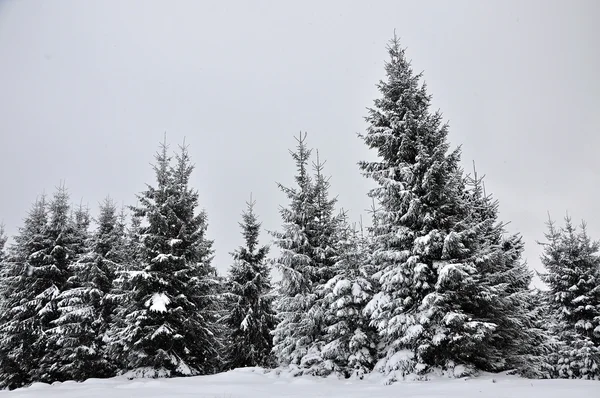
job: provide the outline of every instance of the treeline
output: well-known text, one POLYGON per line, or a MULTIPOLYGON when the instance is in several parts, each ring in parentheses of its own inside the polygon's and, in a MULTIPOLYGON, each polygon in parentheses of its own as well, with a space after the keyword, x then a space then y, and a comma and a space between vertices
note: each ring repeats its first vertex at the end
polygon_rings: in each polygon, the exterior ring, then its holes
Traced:
POLYGON ((370 372, 382 373, 389 383, 405 377, 425 378, 433 371, 458 377, 484 371, 509 371, 531 378, 600 378, 600 260, 598 244, 568 219, 562 229, 549 222, 542 261, 547 271, 540 276, 550 290, 542 292, 531 287, 533 274, 522 259, 523 243, 519 234, 509 234, 498 217, 498 202, 485 192, 481 178, 460 169, 460 150, 451 150, 447 138, 448 128, 439 112, 433 112, 422 76, 414 73, 397 39, 390 43, 385 79, 377 85, 381 94, 367 114, 368 129, 360 138, 378 155, 377 160, 360 162, 361 173, 377 183, 368 194, 374 201, 369 229, 351 223, 330 194, 323 163, 313 155, 301 133, 291 154, 296 167, 294 187, 279 186, 289 200, 280 210, 282 228, 270 232, 278 253, 269 259, 269 248, 260 241, 261 226, 251 198, 240 223, 244 244, 233 252, 229 274, 220 277, 211 263, 213 252, 206 216, 190 183, 193 167, 185 146, 172 155, 164 142, 155 157, 155 181, 138 195, 138 206, 120 210, 111 199, 104 200, 94 221, 87 208, 71 206, 67 188, 60 186, 51 198, 38 197, 10 246, 0 231, 0 388, 15 388, 33 383, 84 379, 124 374, 130 377, 165 377, 209 374, 238 367, 257 366, 300 374, 362 378, 370 372), (281 273, 281 281, 272 285, 270 273, 272 266, 281 273))

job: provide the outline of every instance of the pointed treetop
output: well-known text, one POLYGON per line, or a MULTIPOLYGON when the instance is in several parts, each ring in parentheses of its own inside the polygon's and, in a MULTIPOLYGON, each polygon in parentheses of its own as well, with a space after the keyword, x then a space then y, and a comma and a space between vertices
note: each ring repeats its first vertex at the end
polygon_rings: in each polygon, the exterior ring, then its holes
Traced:
POLYGON ((188 150, 188 145, 185 144, 185 138, 182 145, 179 145, 179 152, 175 154, 176 161, 176 165, 173 171, 176 182, 178 183, 180 187, 187 186, 191 174, 195 168, 191 161, 188 150))
POLYGON ((261 224, 258 220, 254 212, 254 207, 256 202, 252 199, 252 193, 250 196, 250 200, 246 202, 247 208, 242 214, 242 219, 243 221, 239 224, 242 229, 242 234, 244 238, 246 244, 250 253, 253 253, 256 248, 258 244, 258 239, 260 231, 261 224))
POLYGON ((58 186, 53 196, 53 199, 50 204, 50 210, 52 214, 51 225, 56 228, 66 225, 68 220, 70 206, 69 202, 70 196, 67 189, 61 181, 61 185, 58 186))
POLYGON ((310 157, 312 150, 307 148, 306 141, 307 132, 303 134, 300 132, 298 137, 295 137, 297 144, 297 151, 289 151, 291 155, 296 162, 297 168, 299 173, 297 177, 298 184, 302 187, 308 184, 310 180, 310 178, 307 173, 306 166, 310 157))
POLYGON ((159 144, 159 151, 155 155, 155 162, 152 166, 155 171, 159 189, 165 187, 168 182, 169 172, 169 166, 171 158, 168 154, 169 145, 167 144, 166 133, 165 131, 163 142, 159 144))

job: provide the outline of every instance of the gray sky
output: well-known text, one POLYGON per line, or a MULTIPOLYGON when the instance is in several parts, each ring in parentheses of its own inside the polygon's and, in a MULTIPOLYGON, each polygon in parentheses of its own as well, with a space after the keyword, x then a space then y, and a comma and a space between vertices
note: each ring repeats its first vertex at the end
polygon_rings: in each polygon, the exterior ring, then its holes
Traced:
POLYGON ((38 193, 51 191, 64 179, 74 202, 84 201, 94 207, 107 194, 126 205, 135 203, 134 194, 154 179, 149 164, 165 130, 173 147, 185 137, 197 168, 192 180, 209 215, 209 235, 216 240, 216 265, 223 272, 229 264, 228 252, 242 242, 237 222, 251 191, 257 202, 257 211, 266 229, 279 228, 278 205, 286 202, 274 181, 290 183, 295 169, 286 149, 294 147, 294 134, 307 130, 309 142, 327 161, 326 172, 332 175, 332 191, 355 220, 371 205, 366 193, 370 183, 360 175, 356 162, 370 155, 355 133, 364 131, 366 109, 378 95, 375 85, 384 75, 385 47, 395 28, 417 72, 423 70, 434 104, 449 119, 452 145, 462 144, 465 169, 475 160, 480 174, 487 174, 486 186, 500 201, 502 218, 525 237, 528 264, 537 267, 540 250, 534 241, 543 239, 548 210, 558 220, 568 211, 576 221, 586 218, 591 236, 600 239, 600 172, 598 113, 600 106, 599 1, 303 1, 22 1, 0 2, 0 193, 0 217, 14 234, 38 193))

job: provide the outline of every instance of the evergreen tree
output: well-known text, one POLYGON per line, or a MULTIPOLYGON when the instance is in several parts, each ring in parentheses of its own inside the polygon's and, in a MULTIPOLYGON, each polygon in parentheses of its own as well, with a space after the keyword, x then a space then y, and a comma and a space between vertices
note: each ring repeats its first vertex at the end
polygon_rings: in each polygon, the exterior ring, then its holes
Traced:
POLYGON ((220 366, 217 318, 218 309, 216 272, 210 263, 212 258, 212 241, 206 239, 206 213, 202 211, 196 214, 198 203, 198 193, 189 187, 189 177, 193 170, 185 146, 178 155, 175 166, 171 166, 165 143, 156 157, 155 171, 157 182, 156 187, 149 186, 139 197, 140 205, 133 209, 135 216, 144 217, 146 223, 140 227, 142 240, 141 271, 130 271, 133 288, 124 328, 116 334, 124 339, 126 367, 135 375, 158 376, 182 376, 211 373, 220 366))
POLYGON ((308 233, 308 224, 311 217, 311 204, 313 196, 313 188, 311 178, 307 168, 311 152, 305 144, 306 135, 299 134, 296 152, 289 151, 296 163, 297 173, 295 180, 298 187, 290 189, 278 183, 279 188, 285 193, 290 202, 287 208, 280 208, 280 214, 283 221, 283 232, 271 232, 280 251, 280 256, 272 261, 282 275, 278 290, 279 296, 276 302, 276 308, 280 321, 274 332, 273 349, 278 364, 283 366, 300 364, 300 360, 306 355, 309 345, 313 342, 317 327, 314 322, 306 316, 316 298, 313 292, 314 271, 312 269, 312 253, 308 233))
POLYGON ((323 349, 328 342, 327 335, 325 331, 332 319, 326 319, 326 314, 329 305, 325 299, 326 285, 337 273, 336 263, 340 255, 341 248, 339 244, 345 220, 345 213, 335 214, 336 198, 329 198, 330 183, 328 178, 323 175, 324 163, 320 161, 317 151, 317 160, 313 163, 314 181, 311 200, 307 205, 310 216, 307 223, 307 234, 310 245, 310 253, 312 268, 312 304, 306 315, 313 330, 313 340, 310 344, 307 352, 299 363, 305 374, 326 375, 335 370, 331 362, 325 359, 323 349))
POLYGON ((600 379, 600 257, 598 253, 600 243, 589 238, 584 222, 579 230, 574 227, 570 218, 566 216, 564 228, 557 229, 551 219, 548 223, 547 243, 543 243, 544 249, 541 259, 547 272, 540 275, 543 281, 548 285, 547 300, 549 304, 551 317, 554 321, 551 329, 559 341, 551 357, 551 361, 554 368, 553 376, 563 378, 575 378, 600 379))
POLYGON ((346 225, 342 230, 337 245, 340 253, 335 264, 335 275, 322 287, 325 307, 324 319, 327 326, 324 339, 327 344, 322 348, 324 362, 324 366, 346 377, 355 377, 361 379, 372 370, 376 357, 376 331, 369 325, 370 321, 368 317, 363 314, 365 307, 372 297, 374 287, 370 279, 369 265, 370 247, 369 237, 364 235, 361 228, 360 233, 346 225))
POLYGON ((75 234, 73 245, 73 255, 78 257, 89 251, 90 228, 91 220, 90 212, 88 207, 84 207, 81 203, 79 207, 74 211, 71 217, 72 223, 74 224, 75 234))
POLYGON ((296 184, 298 188, 288 188, 278 184, 290 201, 289 207, 279 210, 283 220, 283 232, 272 232, 276 244, 280 250, 280 257, 274 260, 274 265, 283 273, 279 291, 280 295, 276 305, 281 320, 274 332, 274 350, 279 364, 284 366, 291 365, 300 368, 302 373, 313 374, 329 373, 332 369, 321 367, 323 361, 321 350, 326 343, 324 339, 324 305, 321 287, 334 275, 334 266, 337 254, 336 247, 340 224, 340 217, 334 213, 336 200, 329 198, 329 180, 322 174, 323 164, 318 160, 313 165, 315 176, 311 178, 308 169, 311 151, 306 146, 305 141, 306 135, 299 134, 297 152, 290 152, 297 166, 296 184))
POLYGON ((422 351, 427 363, 440 366, 463 365, 455 374, 459 375, 479 369, 489 371, 515 370, 522 375, 536 377, 542 376, 546 366, 543 360, 548 349, 548 337, 541 326, 542 318, 539 296, 530 288, 532 273, 521 259, 523 245, 520 235, 507 235, 503 225, 497 221, 498 203, 483 191, 482 181, 475 172, 473 177, 467 175, 465 196, 467 212, 463 220, 464 229, 458 232, 451 232, 445 239, 443 253, 455 260, 441 268, 438 280, 432 292, 425 298, 421 309, 428 313, 429 323, 425 326, 433 337, 429 349, 422 351))
POLYGON ((533 375, 538 371, 536 366, 527 366, 528 361, 539 361, 541 351, 532 349, 546 338, 539 326, 539 315, 530 304, 534 296, 529 287, 532 275, 520 259, 522 244, 519 236, 505 237, 503 226, 497 222, 497 205, 488 198, 482 198, 479 188, 469 189, 459 166, 460 153, 458 149, 450 152, 447 140, 448 129, 439 112, 432 113, 425 85, 420 83, 421 74, 415 76, 396 37, 388 48, 391 60, 386 64, 387 80, 378 85, 382 96, 369 112, 367 134, 362 137, 369 148, 377 150, 378 161, 360 163, 361 169, 379 185, 369 193, 379 204, 380 208, 374 221, 374 250, 371 261, 378 271, 373 275, 381 287, 367 307, 373 325, 377 327, 381 341, 381 360, 375 368, 389 375, 389 382, 408 374, 424 374, 434 367, 450 370, 459 376, 481 369, 495 371, 517 368, 523 374, 533 375))
POLYGON ((46 278, 52 278, 51 284, 45 293, 47 302, 45 308, 40 311, 44 339, 40 344, 40 348, 43 352, 39 366, 34 372, 35 380, 39 381, 48 382, 68 380, 70 375, 62 372, 58 363, 58 355, 63 344, 68 344, 61 334, 62 330, 56 328, 56 324, 63 312, 59 309, 61 298, 72 287, 71 280, 73 273, 72 265, 86 249, 89 221, 89 214, 87 210, 82 208, 72 215, 68 192, 62 185, 56 192, 52 201, 49 206, 50 218, 47 231, 50 244, 48 254, 46 258, 47 264, 39 269, 46 278))
MULTIPOLYGON (((50 330, 52 334, 51 339, 57 348, 54 354, 54 367, 63 379, 82 380, 92 377, 98 378, 111 376, 113 372, 105 351, 104 337, 109 327, 111 307, 105 296, 110 292, 115 271, 123 259, 123 232, 120 227, 116 207, 110 199, 106 199, 100 208, 97 228, 94 235, 85 240, 85 245, 80 243, 77 247, 82 252, 78 260, 70 266, 72 275, 69 279, 67 288, 57 298, 60 317, 53 323, 57 326, 50 330)), ((75 214, 75 229, 80 237, 86 236, 89 223, 89 212, 81 210, 75 214)))
POLYGON ((53 351, 55 347, 49 337, 49 331, 58 317, 57 298, 65 288, 70 274, 69 266, 74 257, 75 229, 70 217, 69 195, 64 187, 59 187, 49 205, 43 197, 35 203, 19 233, 15 238, 15 244, 11 249, 2 291, 6 298, 0 318, 1 349, 0 356, 0 385, 13 389, 36 381, 51 382, 60 378, 53 367, 53 351))
POLYGON ((15 237, 15 243, 10 249, 2 282, 1 292, 4 298, 0 314, 0 388, 14 389, 29 384, 33 381, 31 372, 36 368, 40 355, 35 344, 41 338, 42 332, 39 321, 38 312, 45 305, 37 300, 37 296, 46 290, 51 281, 38 280, 38 275, 34 275, 34 267, 44 264, 45 251, 49 245, 47 236, 48 212, 45 197, 41 197, 35 202, 24 221, 24 225, 15 237))
POLYGON ((379 185, 369 193, 380 205, 373 229, 374 249, 372 260, 378 271, 375 275, 382 290, 376 294, 369 306, 373 324, 379 331, 383 346, 382 351, 383 361, 378 365, 379 370, 390 373, 397 370, 407 373, 424 370, 427 366, 423 353, 429 346, 425 324, 429 322, 428 314, 420 310, 424 299, 432 290, 441 271, 444 240, 461 219, 460 197, 462 190, 458 165, 460 154, 458 150, 448 153, 447 126, 442 124, 442 114, 429 112, 430 100, 425 85, 419 83, 421 75, 414 75, 398 40, 394 39, 388 49, 391 59, 386 64, 387 80, 378 85, 382 98, 375 100, 375 108, 369 110, 367 134, 363 138, 369 148, 377 150, 379 160, 359 164, 365 175, 374 179, 379 185))
POLYGON ((245 245, 238 248, 232 255, 234 261, 227 280, 226 309, 225 323, 229 332, 227 345, 226 364, 227 368, 235 368, 253 366, 270 367, 273 363, 271 352, 272 348, 272 338, 271 333, 277 323, 276 316, 272 308, 273 297, 271 291, 270 273, 266 263, 268 251, 268 246, 259 246, 258 240, 261 226, 254 212, 254 203, 251 199, 247 204, 247 209, 242 215, 241 227, 245 245))

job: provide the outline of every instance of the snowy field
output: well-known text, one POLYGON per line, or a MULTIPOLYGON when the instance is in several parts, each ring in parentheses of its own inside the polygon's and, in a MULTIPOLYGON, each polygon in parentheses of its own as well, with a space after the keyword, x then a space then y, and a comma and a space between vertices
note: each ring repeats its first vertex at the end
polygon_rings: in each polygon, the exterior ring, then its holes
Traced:
POLYGON ((10 391, 0 391, 0 397, 86 398, 91 397, 114 398, 145 398, 153 397, 176 398, 180 397, 209 398, 264 398, 287 397, 369 398, 406 397, 431 398, 444 397, 469 398, 473 397, 498 398, 563 398, 567 397, 590 398, 600 397, 600 385, 599 381, 573 380, 530 380, 509 376, 487 375, 472 379, 438 379, 425 382, 399 382, 387 387, 375 381, 353 381, 304 377, 294 378, 263 374, 261 370, 245 369, 238 369, 233 371, 209 376, 201 376, 192 378, 127 380, 123 378, 93 379, 82 383, 68 382, 49 385, 39 383, 27 388, 10 391))

